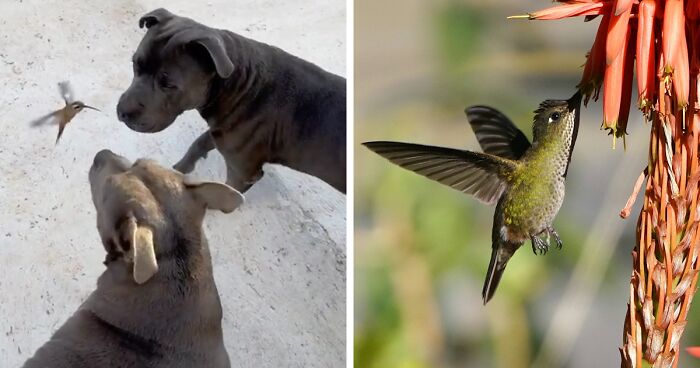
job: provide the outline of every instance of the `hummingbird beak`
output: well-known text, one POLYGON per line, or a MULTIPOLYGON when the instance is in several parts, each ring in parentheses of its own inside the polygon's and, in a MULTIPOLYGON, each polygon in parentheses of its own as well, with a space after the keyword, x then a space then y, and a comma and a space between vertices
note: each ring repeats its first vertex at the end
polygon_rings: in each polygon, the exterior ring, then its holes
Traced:
POLYGON ((98 111, 102 111, 98 109, 97 108, 86 105, 84 105, 83 108, 87 108, 92 109, 98 111))
POLYGON ((569 111, 579 110, 581 105, 582 95, 580 91, 577 91, 567 102, 569 111))

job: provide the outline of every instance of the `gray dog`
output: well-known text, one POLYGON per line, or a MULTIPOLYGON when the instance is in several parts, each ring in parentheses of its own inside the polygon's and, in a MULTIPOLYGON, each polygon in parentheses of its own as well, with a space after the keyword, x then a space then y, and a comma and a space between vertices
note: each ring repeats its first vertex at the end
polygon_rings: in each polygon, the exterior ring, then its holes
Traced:
POLYGON ((246 38, 228 31, 210 28, 187 18, 175 15, 164 9, 158 9, 143 16, 139 21, 139 26, 149 28, 133 56, 134 77, 130 86, 120 98, 117 108, 118 118, 132 129, 141 132, 157 132, 167 128, 183 111, 196 109, 207 122, 210 129, 196 139, 185 155, 173 168, 185 173, 193 171, 196 161, 215 148, 223 155, 227 166, 227 183, 243 192, 263 176, 263 163, 277 163, 318 177, 343 193, 346 188, 346 80, 275 47, 246 38))
POLYGON ((24 368, 90 368, 99 367, 132 368, 140 367, 185 368, 197 367, 230 368, 228 355, 224 347, 222 328, 222 308, 214 280, 209 249, 201 226, 207 207, 229 213, 243 202, 243 196, 231 187, 217 183, 188 183, 180 173, 162 167, 149 160, 139 160, 133 165, 123 158, 105 150, 97 154, 89 174, 94 204, 97 211, 98 229, 107 253, 105 264, 107 268, 98 280, 96 289, 70 318, 34 356, 25 363, 24 368))

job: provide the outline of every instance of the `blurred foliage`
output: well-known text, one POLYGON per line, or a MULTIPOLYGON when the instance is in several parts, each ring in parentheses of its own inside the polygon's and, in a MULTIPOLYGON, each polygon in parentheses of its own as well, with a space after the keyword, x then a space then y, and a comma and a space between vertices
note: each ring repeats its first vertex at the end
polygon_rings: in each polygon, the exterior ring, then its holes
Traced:
POLYGON ((475 46, 481 39, 480 34, 482 29, 484 29, 484 13, 481 9, 468 7, 458 3, 450 3, 445 6, 437 9, 434 23, 435 23, 436 34, 438 49, 443 66, 448 72, 456 69, 465 63, 477 50, 475 46))
MULTIPOLYGON (((374 106, 355 120, 355 367, 529 367, 539 352, 553 311, 573 269, 586 250, 580 246, 592 230, 588 226, 603 204, 601 199, 615 167, 594 169, 572 166, 567 183, 567 199, 554 224, 565 243, 562 251, 552 249, 545 257, 532 255, 529 242, 512 259, 494 299, 485 308, 481 304, 481 288, 489 260, 493 209, 462 194, 394 166, 358 144, 363 141, 383 139, 479 149, 462 112, 466 103, 486 103, 503 108, 529 137, 532 112, 542 97, 571 92, 580 77, 580 65, 591 42, 585 39, 578 44, 565 44, 571 34, 548 34, 541 22, 510 23, 505 27, 505 16, 547 5, 534 1, 509 3, 507 11, 487 2, 459 1, 426 2, 427 12, 417 12, 430 36, 425 39, 434 59, 422 88, 430 93, 405 94, 406 87, 398 83, 382 90, 381 94, 395 94, 402 99, 369 100, 374 106), (552 44, 552 38, 560 38, 566 49, 552 44)), ((621 239, 612 239, 608 246, 617 248, 593 307, 584 323, 590 346, 577 345, 565 366, 588 367, 592 358, 606 366, 619 364, 618 348, 624 315, 636 212, 632 218, 618 224, 626 228, 621 239), (603 318, 593 312, 612 316, 603 318)), ((602 134, 598 135, 599 147, 587 142, 577 144, 576 164, 592 161, 582 159, 610 147, 602 134)), ((700 341, 697 306, 692 309, 684 341, 700 341)), ((356 26, 372 27, 362 23, 363 13, 356 13, 356 26)), ((642 167, 646 157, 638 157, 633 165, 642 167)), ((631 184, 618 190, 626 197, 631 184)), ((370 83, 358 75, 355 84, 370 83)), ((647 130, 639 128, 644 143, 647 130)), ((387 13, 387 23, 395 20, 387 13)))

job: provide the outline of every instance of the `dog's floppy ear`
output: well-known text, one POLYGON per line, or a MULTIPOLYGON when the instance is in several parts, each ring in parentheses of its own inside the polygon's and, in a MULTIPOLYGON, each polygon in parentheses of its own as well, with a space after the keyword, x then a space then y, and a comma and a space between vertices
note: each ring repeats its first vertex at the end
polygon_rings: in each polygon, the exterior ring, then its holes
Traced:
POLYGON ((142 28, 144 27, 149 28, 156 24, 164 22, 169 19, 173 18, 174 14, 171 13, 167 10, 163 8, 159 8, 146 14, 139 19, 139 27, 142 28))
POLYGON ((185 179, 185 187, 200 201, 208 208, 219 210, 225 213, 230 213, 244 203, 245 199, 243 195, 235 189, 225 184, 214 182, 195 182, 185 179))
POLYGON ((130 243, 130 248, 126 256, 133 261, 133 278, 136 283, 142 284, 149 280, 158 270, 158 266, 155 253, 153 238, 153 231, 149 227, 137 224, 135 217, 131 214, 122 227, 122 238, 130 243))
POLYGON ((220 36, 213 29, 205 28, 193 27, 181 31, 172 36, 168 41, 164 48, 169 50, 186 45, 194 43, 202 46, 213 63, 217 73, 222 78, 227 78, 234 72, 234 64, 228 55, 223 41, 220 36))
POLYGON ((228 78, 232 73, 234 69, 234 65, 226 52, 225 46, 222 39, 217 36, 209 36, 204 38, 195 40, 195 42, 203 46, 211 58, 213 62, 218 75, 222 78, 228 78))

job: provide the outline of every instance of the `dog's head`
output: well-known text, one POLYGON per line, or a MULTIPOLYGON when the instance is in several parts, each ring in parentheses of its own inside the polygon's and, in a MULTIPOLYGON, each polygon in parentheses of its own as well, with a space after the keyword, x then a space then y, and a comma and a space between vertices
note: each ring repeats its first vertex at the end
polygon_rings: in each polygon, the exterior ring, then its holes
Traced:
POLYGON ((208 182, 190 182, 181 173, 162 167, 151 160, 141 159, 132 164, 126 159, 106 149, 96 154, 89 175, 93 202, 97 212, 97 227, 107 252, 105 263, 124 262, 129 266, 133 266, 133 277, 135 282, 141 284, 149 280, 158 270, 157 257, 175 251, 174 247, 182 245, 171 241, 175 232, 181 232, 180 236, 185 237, 201 236, 201 226, 207 208, 220 210, 228 214, 243 203, 244 197, 234 189, 224 184, 208 182))
POLYGON ((203 106, 207 99, 210 86, 213 78, 227 78, 234 72, 234 64, 227 52, 220 32, 189 19, 175 15, 164 9, 157 9, 143 16, 139 21, 139 27, 148 29, 132 58, 134 76, 131 85, 122 95, 117 106, 117 115, 129 128, 141 132, 158 132, 168 127, 182 112, 203 106))

